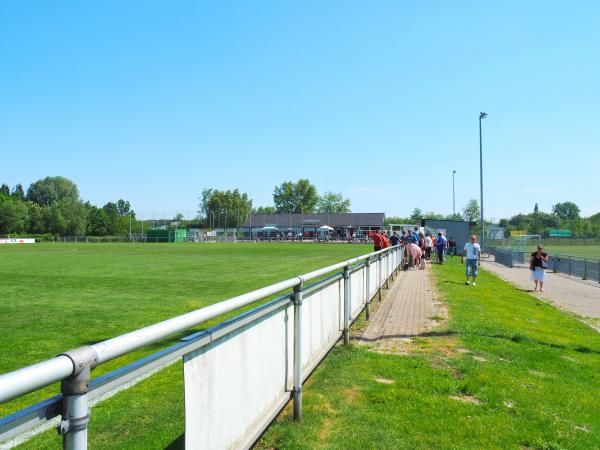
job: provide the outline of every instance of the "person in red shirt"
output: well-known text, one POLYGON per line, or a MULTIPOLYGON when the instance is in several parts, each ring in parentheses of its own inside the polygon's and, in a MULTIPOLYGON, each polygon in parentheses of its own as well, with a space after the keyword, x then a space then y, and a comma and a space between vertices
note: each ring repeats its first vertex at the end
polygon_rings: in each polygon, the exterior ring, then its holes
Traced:
POLYGON ((369 235, 373 240, 374 247, 374 251, 378 251, 381 250, 382 246, 382 237, 379 233, 379 230, 375 230, 374 232, 370 232, 369 235))
POLYGON ((382 241, 381 247, 382 249, 390 247, 389 246, 389 240, 387 234, 388 233, 384 230, 381 235, 382 241))

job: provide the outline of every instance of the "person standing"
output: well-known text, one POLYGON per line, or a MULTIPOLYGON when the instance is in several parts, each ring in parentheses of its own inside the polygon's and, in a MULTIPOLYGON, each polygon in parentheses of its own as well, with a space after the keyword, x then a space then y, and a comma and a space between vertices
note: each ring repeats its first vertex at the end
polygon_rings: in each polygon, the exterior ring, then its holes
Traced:
POLYGON ((379 233, 378 229, 368 235, 372 238, 374 247, 374 251, 378 251, 381 250, 382 246, 382 237, 379 233))
POLYGON ((426 244, 425 245, 425 259, 430 261, 431 251, 433 243, 431 236, 428 234, 427 233, 425 240, 426 244))
POLYGON ((477 240, 476 236, 472 235, 470 238, 470 242, 466 243, 464 247, 463 253, 461 256, 461 265, 464 261, 464 257, 466 256, 466 279, 465 284, 469 286, 469 276, 473 277, 472 278, 472 285, 476 286, 475 280, 477 276, 477 269, 481 262, 481 250, 480 245, 476 242, 477 240))
POLYGON ((536 252, 531 253, 530 269, 531 271, 531 278, 534 282, 535 286, 533 291, 537 291, 539 285, 540 292, 544 292, 543 286, 545 279, 545 269, 547 268, 548 256, 543 250, 543 246, 538 244, 536 252))
POLYGON ((442 232, 441 231, 437 233, 436 246, 436 250, 439 264, 443 264, 444 262, 444 255, 447 241, 442 232))
POLYGON ((400 239, 396 231, 394 231, 392 235, 391 237, 390 235, 390 245, 393 246, 397 246, 400 239))
POLYGON ((449 253, 452 259, 456 252, 456 241, 454 241, 453 237, 449 237, 451 238, 448 241, 449 253))
POLYGON ((381 237, 382 241, 381 246, 382 249, 390 247, 389 246, 389 241, 386 230, 383 230, 382 233, 381 237))

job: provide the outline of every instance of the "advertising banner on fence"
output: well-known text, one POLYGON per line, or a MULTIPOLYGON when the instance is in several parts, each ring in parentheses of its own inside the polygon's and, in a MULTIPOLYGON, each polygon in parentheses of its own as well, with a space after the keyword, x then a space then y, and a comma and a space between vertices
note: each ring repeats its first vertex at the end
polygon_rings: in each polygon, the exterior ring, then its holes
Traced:
POLYGON ((35 239, 31 238, 0 238, 0 244, 30 244, 35 243, 35 239))

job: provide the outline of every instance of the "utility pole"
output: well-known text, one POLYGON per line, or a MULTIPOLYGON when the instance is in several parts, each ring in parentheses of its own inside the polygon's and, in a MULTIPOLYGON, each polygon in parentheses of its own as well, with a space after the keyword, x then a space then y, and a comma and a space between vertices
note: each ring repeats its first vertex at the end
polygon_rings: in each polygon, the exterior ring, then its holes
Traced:
POLYGON ((480 245, 483 252, 484 246, 484 215, 483 192, 483 179, 482 156, 482 133, 481 120, 487 117, 487 113, 483 112, 480 112, 479 121, 479 130, 480 152, 480 207, 481 211, 480 226, 480 245))

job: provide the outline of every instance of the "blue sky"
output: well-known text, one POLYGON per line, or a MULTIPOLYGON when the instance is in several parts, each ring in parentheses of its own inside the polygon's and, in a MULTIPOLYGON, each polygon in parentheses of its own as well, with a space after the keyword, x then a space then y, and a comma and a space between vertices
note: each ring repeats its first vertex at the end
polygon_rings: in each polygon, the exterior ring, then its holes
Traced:
POLYGON ((389 215, 408 215, 413 208, 452 213, 452 169, 456 169, 456 209, 479 196, 478 113, 485 110, 490 116, 484 120, 484 215, 494 219, 532 210, 535 203, 548 212, 555 202, 576 201, 585 216, 600 211, 597 173, 600 166, 600 3, 592 1, 412 2, 261 1, 237 2, 61 2, 5 1, 0 3, 0 147, 3 159, 0 182, 26 185, 44 176, 63 175, 78 184, 82 198, 98 205, 124 197, 137 211, 195 211, 202 188, 239 189, 249 194, 256 206, 272 204, 272 189, 283 181, 309 178, 321 192, 332 190, 350 198, 355 212, 384 211, 389 215))

